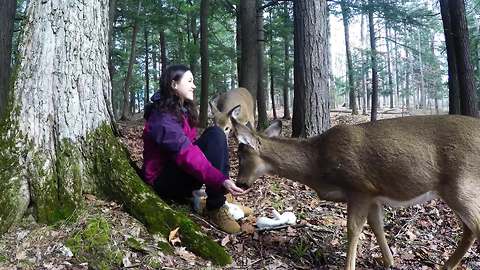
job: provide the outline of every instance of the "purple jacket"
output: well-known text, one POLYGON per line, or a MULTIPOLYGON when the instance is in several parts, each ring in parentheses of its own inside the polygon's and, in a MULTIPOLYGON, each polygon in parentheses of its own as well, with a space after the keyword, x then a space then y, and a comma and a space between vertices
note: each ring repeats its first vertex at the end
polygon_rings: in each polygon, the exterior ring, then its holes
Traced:
POLYGON ((160 112, 156 111, 152 112, 145 124, 143 133, 144 147, 143 155, 144 159, 144 163, 143 168, 145 181, 152 186, 157 179, 168 160, 174 160, 179 167, 206 185, 219 186, 228 178, 219 170, 211 165, 199 147, 193 144, 196 137, 196 128, 192 128, 184 116, 183 123, 178 122, 177 118, 172 113, 160 112))

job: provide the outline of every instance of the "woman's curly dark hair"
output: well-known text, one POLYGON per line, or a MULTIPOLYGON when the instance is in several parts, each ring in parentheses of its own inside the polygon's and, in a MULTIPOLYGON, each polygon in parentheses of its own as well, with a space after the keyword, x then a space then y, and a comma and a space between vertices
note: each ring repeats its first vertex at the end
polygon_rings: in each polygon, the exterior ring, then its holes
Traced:
POLYGON ((184 74, 186 72, 190 70, 186 65, 169 65, 162 75, 161 80, 160 91, 155 93, 152 97, 152 103, 145 108, 144 117, 146 120, 154 110, 173 113, 177 117, 179 121, 182 121, 185 113, 191 126, 198 126, 198 114, 195 102, 190 100, 184 100, 182 105, 182 99, 177 95, 176 90, 172 88, 172 80, 180 81, 184 74))

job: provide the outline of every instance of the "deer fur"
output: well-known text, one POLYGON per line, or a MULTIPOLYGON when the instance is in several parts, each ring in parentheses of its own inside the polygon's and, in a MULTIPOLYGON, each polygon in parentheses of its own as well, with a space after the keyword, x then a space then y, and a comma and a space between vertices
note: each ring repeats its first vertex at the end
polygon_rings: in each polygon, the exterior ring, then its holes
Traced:
POLYGON ((457 248, 444 265, 444 269, 455 269, 476 238, 480 238, 480 120, 472 117, 448 115, 450 116, 419 116, 391 119, 349 126, 342 125, 333 127, 321 135, 306 139, 280 138, 281 122, 274 122, 263 134, 258 134, 233 120, 236 135, 240 143, 239 150, 240 165, 237 184, 250 186, 259 176, 266 174, 275 174, 307 185, 316 191, 321 199, 347 203, 348 250, 345 269, 354 270, 359 235, 367 221, 374 233, 381 250, 385 267, 393 266, 394 261, 386 240, 383 225, 383 205, 402 205, 415 204, 438 196, 456 213, 463 226, 463 234, 457 248))
POLYGON ((214 124, 220 127, 224 131, 227 136, 232 128, 232 123, 229 116, 235 117, 239 123, 250 127, 254 127, 254 105, 252 96, 246 88, 239 87, 231 90, 227 92, 223 93, 214 100, 209 102, 214 124))

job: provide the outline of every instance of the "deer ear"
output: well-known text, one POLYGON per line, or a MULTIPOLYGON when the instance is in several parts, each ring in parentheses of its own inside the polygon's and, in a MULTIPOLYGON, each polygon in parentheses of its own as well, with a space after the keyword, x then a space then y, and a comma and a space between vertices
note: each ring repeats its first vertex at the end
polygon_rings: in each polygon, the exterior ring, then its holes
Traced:
POLYGON ((217 113, 219 112, 219 111, 215 104, 214 100, 210 100, 212 101, 209 101, 209 105, 210 109, 209 112, 209 116, 212 117, 217 113))
POLYGON ((280 120, 276 120, 272 122, 272 124, 266 129, 265 129, 263 133, 268 137, 276 137, 280 135, 281 133, 282 127, 282 123, 280 120))
POLYGON ((253 149, 258 150, 258 142, 253 132, 247 127, 239 123, 235 118, 231 117, 230 119, 231 119, 234 129, 235 133, 234 133, 240 143, 243 144, 248 145, 253 148, 253 149))
POLYGON ((237 105, 228 112, 228 116, 235 119, 239 119, 238 118, 241 112, 241 105, 237 105))

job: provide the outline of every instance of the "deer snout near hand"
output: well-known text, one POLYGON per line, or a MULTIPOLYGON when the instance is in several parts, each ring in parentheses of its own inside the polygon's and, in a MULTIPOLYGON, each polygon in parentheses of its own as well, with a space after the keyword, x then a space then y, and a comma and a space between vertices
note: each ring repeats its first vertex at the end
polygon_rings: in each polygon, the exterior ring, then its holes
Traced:
POLYGON ((385 236, 383 220, 383 205, 407 205, 416 204, 434 197, 439 197, 454 211, 463 227, 463 233, 456 249, 444 265, 444 269, 455 269, 474 242, 480 235, 480 119, 456 115, 420 116, 391 119, 349 126, 343 125, 335 126, 321 135, 306 139, 280 138, 281 122, 276 121, 262 133, 257 133, 231 117, 239 147, 238 152, 240 162, 239 171, 243 182, 250 185, 261 175, 274 174, 305 184, 314 189, 321 199, 347 203, 347 227, 348 245, 345 269, 354 270, 359 237, 365 224, 369 224, 373 231, 381 251, 385 268, 393 265, 394 261, 385 236))

